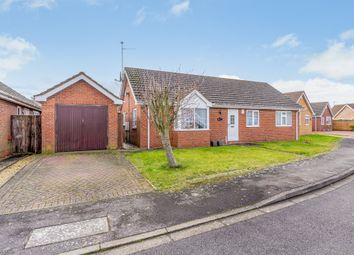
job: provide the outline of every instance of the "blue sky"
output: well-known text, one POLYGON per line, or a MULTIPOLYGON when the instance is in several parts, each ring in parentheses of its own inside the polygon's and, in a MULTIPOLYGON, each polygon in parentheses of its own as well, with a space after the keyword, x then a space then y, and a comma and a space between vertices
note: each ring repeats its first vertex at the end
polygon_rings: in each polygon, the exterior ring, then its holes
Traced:
POLYGON ((119 89, 113 80, 119 76, 120 66, 120 41, 126 41, 126 47, 134 48, 125 52, 125 65, 129 66, 186 72, 251 80, 266 81, 282 91, 300 90, 305 89, 311 100, 341 103, 354 101, 354 23, 353 19, 354 1, 309 0, 305 1, 260 1, 186 0, 145 1, 83 0, 0 0, 0 80, 28 96, 38 93, 80 71, 85 72, 115 92, 119 89))

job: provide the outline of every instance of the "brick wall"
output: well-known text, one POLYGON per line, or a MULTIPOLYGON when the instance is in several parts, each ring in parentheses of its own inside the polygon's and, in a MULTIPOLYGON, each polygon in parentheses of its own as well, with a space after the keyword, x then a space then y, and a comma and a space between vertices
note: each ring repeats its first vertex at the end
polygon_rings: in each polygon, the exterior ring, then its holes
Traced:
POLYGON ((42 103, 42 151, 47 152, 55 152, 55 104, 81 105, 108 105, 108 148, 118 148, 118 117, 117 106, 112 101, 97 90, 82 80, 67 88, 55 95, 47 99, 47 101, 42 103))
POLYGON ((276 112, 272 110, 260 110, 259 112, 260 116, 259 120, 260 126, 258 127, 246 127, 246 109, 243 114, 241 109, 239 112, 239 142, 243 143, 248 142, 264 141, 287 140, 292 140, 296 139, 296 112, 292 113, 292 127, 276 127, 276 112))
POLYGON ((227 109, 210 108, 209 112, 209 116, 210 138, 211 141, 215 141, 214 140, 227 142, 228 128, 228 109, 227 109))
POLYGON ((6 101, 0 99, 0 158, 2 158, 8 156, 11 152, 11 115, 15 115, 16 113, 17 106, 16 105, 6 101))
POLYGON ((312 133, 312 113, 309 107, 303 97, 302 96, 298 103, 303 107, 299 117, 299 129, 300 135, 303 135, 312 133), (310 121, 308 125, 305 124, 305 120, 307 114, 308 115, 310 119, 310 121))

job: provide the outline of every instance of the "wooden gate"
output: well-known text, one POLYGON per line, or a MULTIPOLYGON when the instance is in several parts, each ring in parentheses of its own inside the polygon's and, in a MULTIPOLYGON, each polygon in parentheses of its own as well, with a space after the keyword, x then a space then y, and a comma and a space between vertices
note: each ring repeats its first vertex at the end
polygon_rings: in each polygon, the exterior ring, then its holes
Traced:
POLYGON ((83 105, 56 105, 56 152, 91 150, 99 150, 106 149, 108 144, 108 137, 107 133, 108 125, 108 115, 107 106, 83 105))
POLYGON ((12 147, 12 152, 17 154, 20 153, 41 153, 41 116, 15 115, 11 115, 11 125, 12 147))

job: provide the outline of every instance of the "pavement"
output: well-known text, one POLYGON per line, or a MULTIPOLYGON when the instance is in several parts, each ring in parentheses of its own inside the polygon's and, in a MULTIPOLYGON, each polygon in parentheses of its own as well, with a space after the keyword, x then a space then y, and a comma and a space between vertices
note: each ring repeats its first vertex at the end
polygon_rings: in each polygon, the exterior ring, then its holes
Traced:
POLYGON ((354 131, 329 131, 325 132, 317 132, 320 133, 327 135, 335 135, 342 136, 348 138, 354 139, 354 131))
POLYGON ((90 248, 94 246, 99 248, 113 240, 121 240, 125 238, 132 240, 139 234, 171 228, 177 225, 207 217, 233 210, 240 210, 291 191, 297 190, 302 187, 310 187, 315 183, 329 184, 328 179, 339 176, 345 177, 354 172, 354 139, 344 139, 338 149, 328 154, 308 160, 304 160, 268 169, 258 173, 231 180, 223 183, 203 186, 196 188, 173 193, 163 192, 150 192, 95 202, 48 209, 36 210, 0 216, 0 254, 54 254, 86 247, 90 248), (78 238, 42 245, 25 248, 33 232, 46 227, 85 221, 106 217, 109 225, 109 230, 98 234, 82 236, 78 238))
MULTIPOLYGON (((198 235, 193 235, 182 240, 172 240, 164 244, 160 236, 160 242, 146 243, 145 247, 161 244, 160 246, 136 253, 136 255, 191 254, 211 255, 218 254, 259 255, 263 254, 286 255, 349 254, 353 254, 354 248, 354 233, 353 229, 354 215, 354 205, 353 201, 354 193, 354 181, 351 182, 337 189, 304 201, 291 200, 293 204, 269 213, 264 212, 239 222, 221 227, 198 235)), ((130 248, 110 250, 101 254, 125 254, 125 251, 135 251, 145 246, 141 244, 130 248)))
POLYGON ((98 153, 82 153, 58 154, 47 156, 38 156, 36 160, 28 165, 9 181, 0 189, 0 214, 5 214, 62 206, 87 202, 95 202, 100 200, 121 197, 129 195, 152 191, 153 189, 137 171, 119 154, 115 154, 107 152, 100 152, 98 153))

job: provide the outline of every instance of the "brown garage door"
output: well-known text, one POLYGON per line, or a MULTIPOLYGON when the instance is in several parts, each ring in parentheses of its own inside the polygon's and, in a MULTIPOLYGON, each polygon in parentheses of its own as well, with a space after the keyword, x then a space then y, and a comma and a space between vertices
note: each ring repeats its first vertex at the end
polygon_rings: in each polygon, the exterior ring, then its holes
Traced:
POLYGON ((106 149, 108 141, 107 130, 107 123, 108 119, 107 110, 107 106, 98 106, 60 105, 56 105, 56 152, 72 151, 95 150, 106 149))

